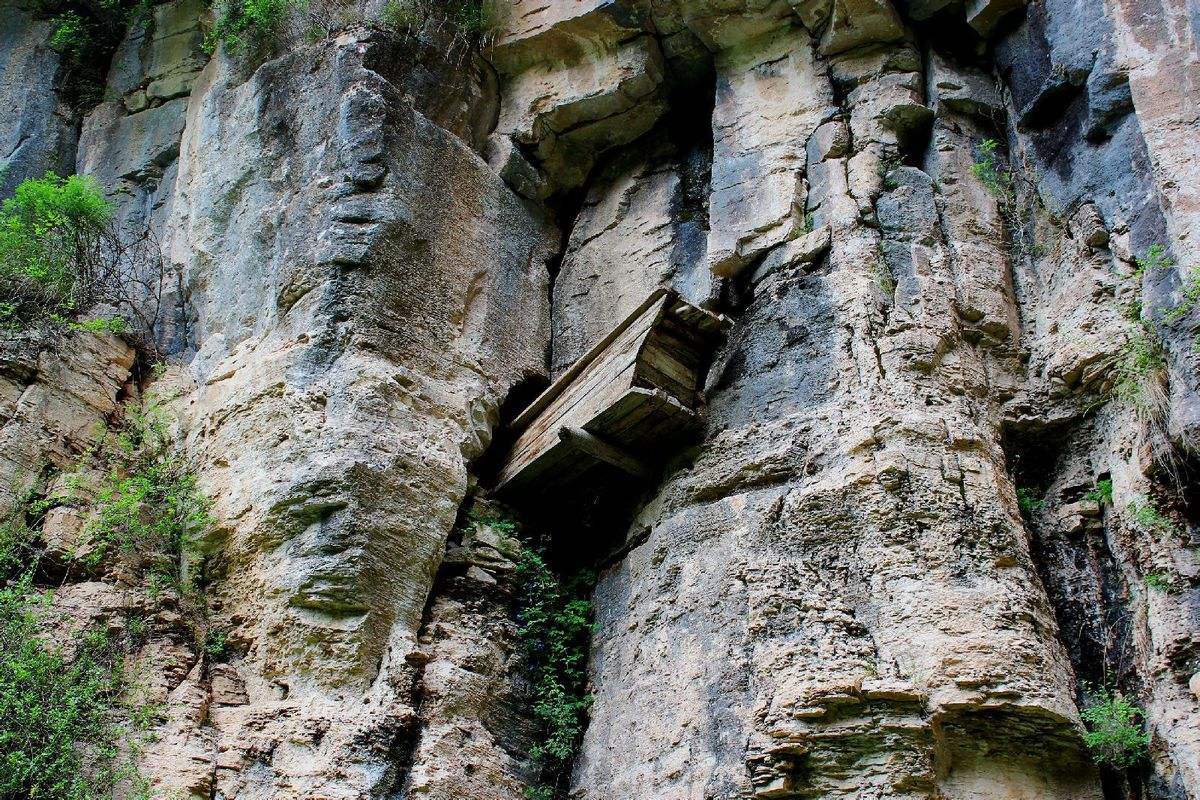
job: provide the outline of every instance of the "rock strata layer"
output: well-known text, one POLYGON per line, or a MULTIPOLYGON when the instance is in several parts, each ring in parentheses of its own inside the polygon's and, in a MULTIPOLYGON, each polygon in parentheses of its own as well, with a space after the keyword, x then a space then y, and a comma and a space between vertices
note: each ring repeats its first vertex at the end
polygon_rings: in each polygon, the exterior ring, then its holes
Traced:
MULTIPOLYGON (((374 7, 292 9, 286 30, 312 29, 256 54, 201 47, 211 12, 195 0, 169 0, 128 31, 112 59, 101 104, 69 108, 47 21, 14 11, 0 25, 0 142, 4 191, 48 169, 92 174, 110 191, 122 230, 161 244, 166 282, 158 345, 172 366, 154 381, 119 337, 79 332, 42 349, 17 336, 0 352, 0 463, 11 507, 22 487, 74 464, 125 400, 167 396, 174 431, 217 520, 203 540, 212 622, 228 633, 229 659, 218 665, 197 650, 171 603, 137 595, 116 574, 66 575, 54 605, 77 622, 47 627, 64 644, 91 622, 118 630, 134 612, 150 618, 153 635, 131 656, 164 712, 140 766, 158 794, 210 798, 522 798, 537 773, 538 714, 518 648, 516 542, 504 527, 464 518, 509 438, 496 434, 537 388, 561 374, 661 284, 734 323, 707 376, 701 426, 689 447, 662 456, 633 491, 597 484, 583 505, 552 496, 511 513, 549 523, 563 565, 602 552, 589 666, 591 717, 561 792, 572 798, 1200 799, 1200 572, 1195 450, 1200 446, 1199 78, 1194 4, 1172 0, 513 0, 479 50, 449 47, 441 26, 402 26, 374 7), (1143 710, 1148 752, 1132 772, 1096 764, 1081 714, 1099 685, 1117 689, 1143 710)), ((65 554, 89 510, 69 503, 49 513, 40 534, 48 552, 65 554)))

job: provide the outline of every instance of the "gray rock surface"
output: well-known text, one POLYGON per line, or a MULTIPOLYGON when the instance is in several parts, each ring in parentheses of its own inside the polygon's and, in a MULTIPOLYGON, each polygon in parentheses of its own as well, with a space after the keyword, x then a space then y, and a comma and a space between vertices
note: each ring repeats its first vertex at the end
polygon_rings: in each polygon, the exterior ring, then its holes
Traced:
POLYGON ((56 85, 60 71, 60 58, 47 46, 51 28, 50 22, 33 20, 25 5, 14 0, 6 0, 0 7, 0 197, 7 197, 23 179, 42 176, 48 170, 64 176, 72 172, 76 144, 76 117, 57 94, 56 85))
MULTIPOLYGON (((1198 422, 1197 307, 1168 319, 1200 264, 1194 12, 1187 0, 961 0, 521 0, 479 57, 437 52, 437 32, 402 37, 357 14, 257 61, 198 53, 201 8, 193 0, 172 0, 120 47, 109 74, 110 98, 84 119, 76 163, 114 191, 124 225, 162 238, 176 318, 161 332, 175 363, 157 382, 134 381, 134 352, 114 338, 79 335, 58 349, 5 349, 0 374, 5 479, 73 462, 122 397, 168 391, 175 428, 218 522, 200 545, 212 559, 211 618, 230 634, 229 663, 211 664, 188 639, 170 602, 139 597, 111 575, 66 578, 47 629, 64 642, 90 621, 118 631, 133 611, 151 619, 155 635, 132 655, 163 715, 141 762, 157 793, 201 797, 518 799, 533 776, 537 724, 519 653, 513 538, 462 513, 496 458, 495 429, 530 388, 561 372, 662 282, 735 321, 707 377, 703 428, 662 474, 622 497, 596 486, 605 529, 577 533, 588 508, 550 496, 518 512, 550 522, 568 561, 604 544, 589 665, 591 716, 568 782, 573 800, 623 798, 1200 799, 1200 585, 1194 467, 1198 422), (1111 683, 1145 711, 1149 757, 1135 774, 1099 770, 1086 746, 1081 712, 1094 682, 1111 683), (1135 362, 1142 338, 1162 344, 1164 364, 1135 362), (1171 263, 1137 270, 1155 244, 1171 263)), ((46 90, 0 121, 0 140, 21 144, 21 170, 76 151, 46 90)), ((12 14, 0 39, 4 98, 55 80, 42 25, 12 14)), ((87 506, 56 507, 41 531, 52 559, 78 542, 87 506)))

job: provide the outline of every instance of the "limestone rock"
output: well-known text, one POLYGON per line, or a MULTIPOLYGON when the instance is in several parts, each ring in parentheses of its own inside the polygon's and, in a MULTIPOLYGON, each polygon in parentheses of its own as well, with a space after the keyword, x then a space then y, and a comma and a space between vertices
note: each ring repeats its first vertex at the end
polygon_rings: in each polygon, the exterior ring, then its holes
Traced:
POLYGON ((713 295, 712 279, 703 262, 704 233, 696 216, 703 209, 689 208, 687 163, 671 144, 662 141, 658 147, 640 148, 637 156, 616 159, 598 178, 577 218, 556 283, 552 371, 558 375, 628 315, 659 285, 670 285, 691 301, 701 305, 713 295), (602 313, 582 313, 576 310, 579 304, 597 304, 602 313))
POLYGON ((34 21, 24 3, 6 0, 0 8, 3 20, 0 24, 0 197, 7 197, 23 179, 42 176, 47 170, 62 175, 70 174, 75 157, 75 116, 56 92, 61 69, 59 56, 48 48, 48 41, 53 26, 47 21, 34 21))
POLYGON ((0 484, 11 488, 2 501, 10 504, 19 487, 27 487, 49 465, 64 471, 73 468, 84 450, 94 445, 103 434, 129 376, 134 359, 133 350, 115 335, 74 332, 49 347, 40 347, 34 339, 4 341, 0 368, 0 484))
POLYGON ((714 274, 725 276, 735 274, 759 254, 800 234, 805 226, 804 144, 826 118, 831 95, 815 77, 817 68, 811 38, 801 31, 786 30, 751 41, 723 55, 718 62, 718 96, 713 120, 714 142, 708 259, 714 274))
POLYGON ((904 27, 890 0, 833 0, 831 18, 820 42, 820 51, 823 55, 831 56, 863 45, 897 40, 904 35, 904 27))

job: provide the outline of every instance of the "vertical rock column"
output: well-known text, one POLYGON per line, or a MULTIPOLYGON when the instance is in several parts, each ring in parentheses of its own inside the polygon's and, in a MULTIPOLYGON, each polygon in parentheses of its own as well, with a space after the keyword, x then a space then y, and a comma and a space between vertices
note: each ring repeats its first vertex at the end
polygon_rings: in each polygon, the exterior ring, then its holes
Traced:
MULTIPOLYGON (((520 379, 541 372, 548 335, 546 260, 555 248, 555 232, 495 176, 465 142, 415 106, 404 86, 412 54, 382 40, 347 34, 266 62, 248 80, 223 56, 201 73, 189 101, 167 237, 168 254, 187 279, 197 319, 193 390, 178 401, 188 451, 220 523, 204 546, 209 553, 214 619, 229 630, 234 657, 227 678, 245 686, 244 698, 211 710, 217 793, 244 798, 358 797, 390 791, 410 766, 401 762, 416 721, 413 691, 422 663, 416 639, 443 550, 467 486, 467 463, 486 448, 502 397, 520 379)), ((457 92, 470 71, 446 74, 439 100, 457 92)))
POLYGON ((998 204, 971 172, 973 124, 949 114, 936 127, 927 169, 896 167, 901 150, 929 121, 914 51, 903 46, 832 56, 826 80, 818 68, 774 72, 806 60, 778 56, 811 47, 799 33, 766 60, 721 58, 719 64, 744 63, 750 73, 725 87, 768 86, 786 109, 812 109, 780 147, 721 147, 722 130, 770 130, 771 103, 718 101, 712 236, 752 244, 807 206, 832 233, 829 257, 816 263, 787 246, 768 253, 747 280, 749 297, 710 380, 708 431, 696 461, 670 478, 634 522, 647 539, 602 577, 595 596, 599 623, 592 666, 597 698, 573 785, 578 797, 1017 797, 1097 798, 1100 792, 1083 751, 1071 672, 1032 559, 1002 450, 1000 405, 1016 378, 1016 321, 998 204), (785 192, 763 192, 778 213, 759 215, 752 195, 722 205, 717 198, 729 186, 774 186, 797 151, 810 159, 791 168, 785 192), (811 182, 807 203, 793 191, 803 173, 811 182), (756 162, 750 153, 788 153, 779 160, 756 162), (719 182, 739 169, 744 181, 719 182), (790 102, 798 93, 819 103, 790 102))

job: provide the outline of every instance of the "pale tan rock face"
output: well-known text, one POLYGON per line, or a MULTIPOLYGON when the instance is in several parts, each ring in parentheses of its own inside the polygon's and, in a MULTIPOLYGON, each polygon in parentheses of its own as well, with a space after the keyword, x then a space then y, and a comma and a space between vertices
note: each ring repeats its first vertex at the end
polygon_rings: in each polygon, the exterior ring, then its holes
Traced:
MULTIPOLYGON (((1038 1, 935 0, 517 0, 484 57, 445 61, 430 46, 358 25, 254 64, 199 54, 199 5, 176 0, 155 6, 153 29, 131 33, 109 73, 114 96, 83 121, 78 166, 121 190, 121 221, 153 227, 175 276, 173 316, 160 334, 176 365, 158 383, 218 523, 203 543, 213 621, 231 634, 228 664, 198 654, 170 598, 152 603, 112 577, 69 581, 56 600, 58 640, 94 622, 117 630, 132 611, 152 618, 154 635, 130 659, 164 714, 142 764, 158 792, 192 797, 518 800, 535 776, 533 702, 521 668, 512 537, 461 513, 510 391, 561 372, 661 283, 735 322, 707 378, 704 430, 638 497, 602 498, 622 521, 595 591, 596 629, 590 659, 591 718, 568 783, 574 800, 701 798, 1200 800, 1200 682, 1194 458, 1186 449, 1196 409, 1195 311, 1164 321, 1196 263, 1194 35, 1184 0, 1038 1), (1098 771, 1082 738, 1087 685, 1112 683, 1146 711, 1150 758, 1137 776, 1098 771), (1129 408, 1112 397, 1140 334, 1162 337, 1168 357, 1163 408, 1129 408), (1135 272, 1136 258, 1163 243, 1174 265, 1135 272), (1153 325, 1130 321, 1137 301, 1153 325)), ((63 346, 0 363, 1 471, 11 486, 43 465, 71 465, 130 385, 133 352, 114 338, 76 334, 63 346)), ((77 541, 86 508, 56 508, 41 532, 52 556, 77 541)), ((528 512, 561 521, 568 537, 585 511, 550 498, 528 512)))
POLYGON ((826 117, 833 96, 820 77, 810 36, 801 30, 784 28, 724 52, 717 61, 718 89, 713 121, 714 148, 708 255, 713 272, 724 277, 735 273, 757 255, 802 233, 805 225, 804 143, 826 117))
POLYGON ((5 342, 0 357, 0 485, 5 488, 0 501, 7 510, 17 494, 51 470, 71 470, 85 450, 99 442, 129 378, 134 359, 133 349, 113 335, 69 331, 42 348, 31 338, 5 342))
POLYGON ((548 229, 463 143, 402 101, 385 77, 362 65, 374 45, 349 38, 266 65, 245 85, 220 61, 210 64, 190 102, 171 217, 169 251, 191 283, 199 348, 190 369, 196 387, 178 402, 184 440, 223 523, 208 546, 224 555, 212 601, 243 656, 233 662, 249 702, 215 711, 218 793, 242 797, 358 796, 396 778, 385 757, 412 721, 412 654, 432 580, 467 483, 466 462, 484 451, 502 394, 521 377, 540 371, 547 332, 545 260, 554 241, 548 229), (272 124, 283 138, 247 137, 272 124), (287 743, 264 756, 264 741, 287 743), (296 65, 314 63, 312 76, 296 65))

